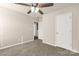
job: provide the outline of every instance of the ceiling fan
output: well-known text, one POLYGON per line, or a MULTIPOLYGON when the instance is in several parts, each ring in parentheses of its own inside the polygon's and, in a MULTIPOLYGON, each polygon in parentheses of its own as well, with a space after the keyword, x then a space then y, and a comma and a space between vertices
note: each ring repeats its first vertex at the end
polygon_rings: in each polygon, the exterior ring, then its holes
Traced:
POLYGON ((26 13, 29 14, 32 12, 33 12, 37 13, 38 11, 41 15, 45 14, 40 10, 40 8, 53 6, 55 4, 53 3, 32 3, 28 4, 24 3, 14 3, 19 5, 28 6, 32 8, 26 13))

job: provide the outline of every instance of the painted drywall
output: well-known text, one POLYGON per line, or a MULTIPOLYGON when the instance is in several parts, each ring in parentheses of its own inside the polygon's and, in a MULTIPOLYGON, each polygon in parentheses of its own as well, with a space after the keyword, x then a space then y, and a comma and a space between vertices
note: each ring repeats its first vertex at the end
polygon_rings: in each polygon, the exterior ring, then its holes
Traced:
POLYGON ((10 10, 6 8, 0 8, 0 48, 6 47, 9 46, 20 43, 24 42, 28 42, 33 40, 33 24, 34 20, 33 22, 34 19, 31 17, 26 15, 19 12, 18 12, 11 10, 10 10))
POLYGON ((73 13, 73 49, 79 52, 79 6, 77 7, 75 7, 73 13))
POLYGON ((43 42, 51 45, 55 45, 55 17, 56 15, 65 13, 72 12, 72 50, 77 51, 79 52, 79 5, 75 6, 73 6, 66 8, 68 7, 58 10, 50 12, 52 13, 46 14, 42 17, 44 18, 39 22, 39 38, 43 40, 43 42))
POLYGON ((54 44, 54 37, 55 39, 54 31, 55 33, 54 28, 54 16, 53 18, 54 14, 47 14, 45 15, 44 15, 42 20, 40 20, 39 25, 39 39, 43 39, 43 42, 45 43, 52 44, 50 45, 54 44))

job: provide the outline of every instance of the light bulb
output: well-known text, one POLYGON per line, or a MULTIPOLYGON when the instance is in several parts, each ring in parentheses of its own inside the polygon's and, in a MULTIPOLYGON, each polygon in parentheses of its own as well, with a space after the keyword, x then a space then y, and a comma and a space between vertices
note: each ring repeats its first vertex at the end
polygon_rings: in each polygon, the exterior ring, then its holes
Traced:
POLYGON ((37 13, 39 10, 39 8, 37 7, 31 7, 31 11, 33 14, 33 12, 37 13))
POLYGON ((36 13, 40 10, 39 9, 37 6, 35 9, 35 13, 36 13))
POLYGON ((31 7, 31 12, 34 12, 35 11, 35 7, 31 7))

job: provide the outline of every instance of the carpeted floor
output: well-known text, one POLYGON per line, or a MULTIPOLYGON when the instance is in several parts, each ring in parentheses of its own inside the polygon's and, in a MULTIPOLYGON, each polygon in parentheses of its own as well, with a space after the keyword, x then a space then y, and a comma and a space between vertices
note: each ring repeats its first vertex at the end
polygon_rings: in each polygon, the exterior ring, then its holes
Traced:
POLYGON ((56 47, 42 43, 43 42, 39 40, 35 40, 32 42, 28 43, 15 46, 1 50, 0 51, 0 55, 3 56, 79 56, 79 54, 77 53, 72 52, 68 50, 62 48, 56 47), (30 47, 29 48, 29 46, 30 46, 30 47))

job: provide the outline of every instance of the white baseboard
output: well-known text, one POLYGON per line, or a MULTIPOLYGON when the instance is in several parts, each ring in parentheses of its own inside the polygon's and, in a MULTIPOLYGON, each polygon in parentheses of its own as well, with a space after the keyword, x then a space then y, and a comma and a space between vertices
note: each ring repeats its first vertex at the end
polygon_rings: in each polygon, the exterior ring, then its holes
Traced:
MULTIPOLYGON (((78 53, 79 53, 79 51, 72 49, 66 49, 69 50, 73 52, 78 53)), ((43 43, 45 43, 52 46, 58 47, 60 47, 54 44, 52 44, 45 42, 43 43)), ((61 46, 60 48, 62 48, 61 46)), ((63 48, 65 49, 67 48, 63 48)))
MULTIPOLYGON (((66 49, 69 50, 73 52, 78 53, 79 53, 79 51, 72 49, 66 49)), ((57 47, 59 47, 58 45, 57 47)), ((67 48, 63 48, 65 49, 67 48)), ((55 46, 56 46, 56 45, 55 44, 55 46)), ((61 48, 62 48, 62 47, 61 46, 61 48)))
POLYGON ((79 53, 79 51, 75 50, 69 50, 76 53, 79 53))
POLYGON ((12 47, 18 45, 22 44, 27 43, 31 41, 32 41, 34 40, 30 40, 27 42, 27 41, 15 44, 9 46, 1 47, 0 50, 12 47))
POLYGON ((43 43, 53 46, 57 46, 56 45, 51 43, 45 42, 43 40, 43 43))

